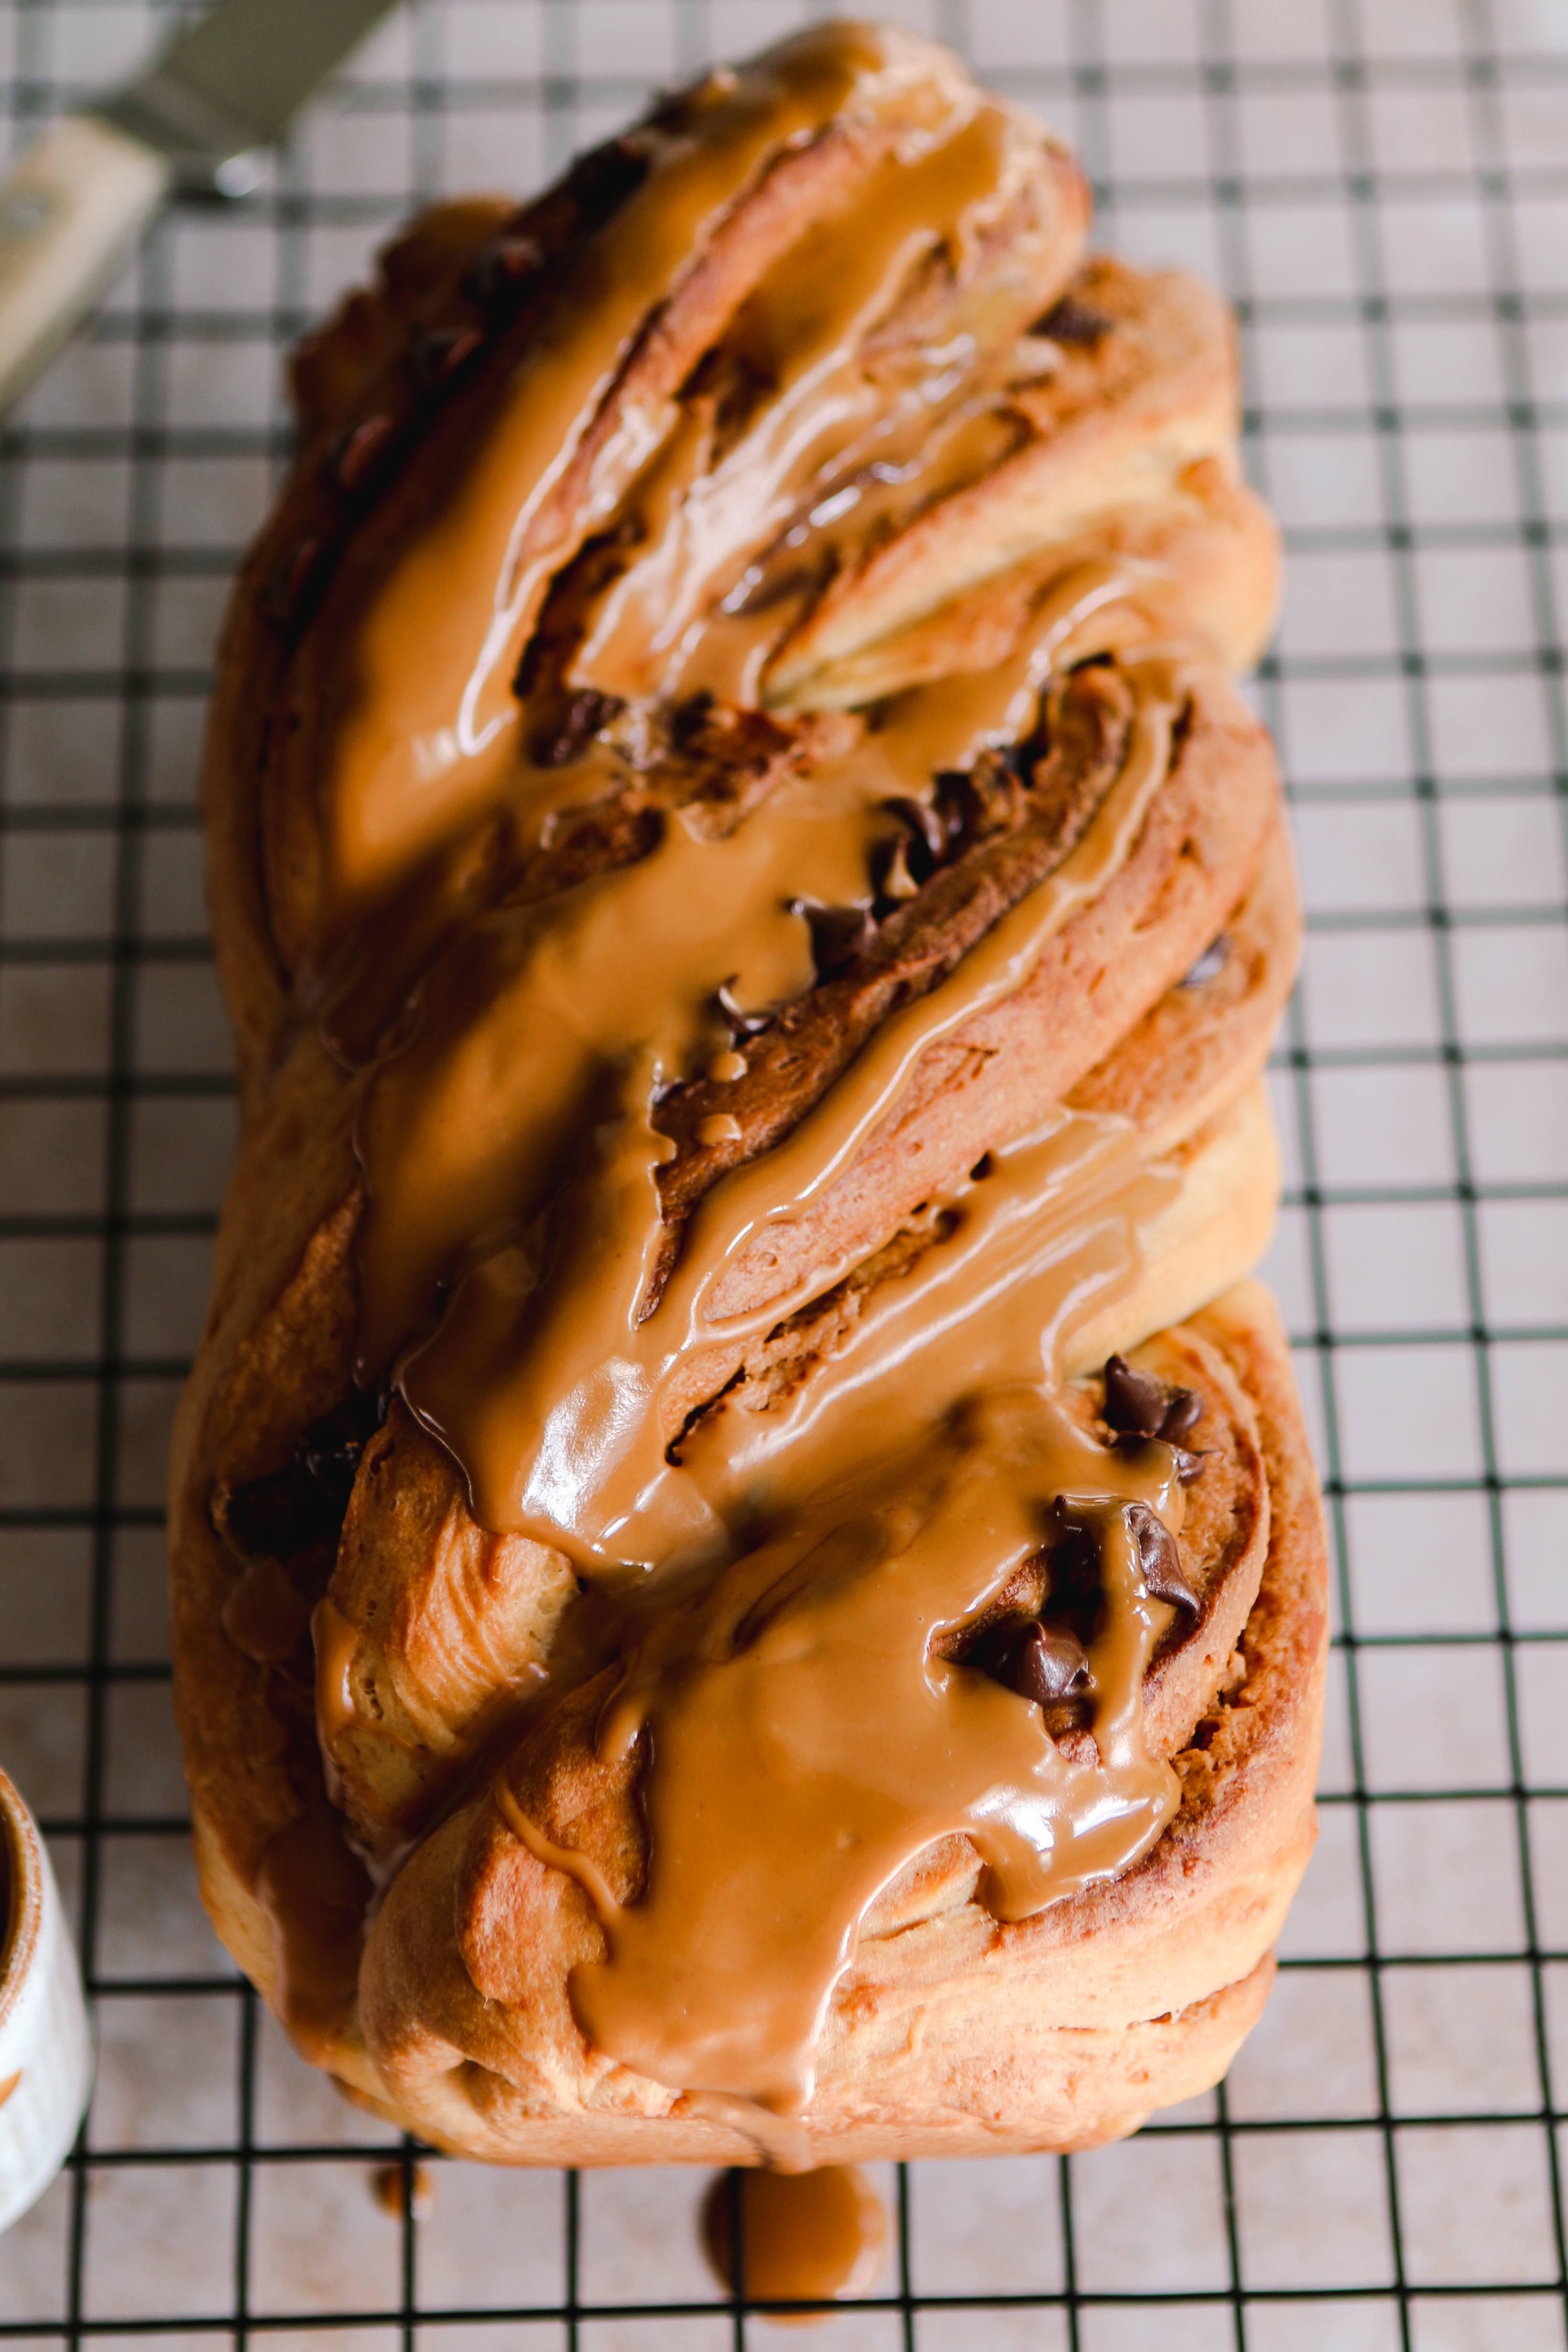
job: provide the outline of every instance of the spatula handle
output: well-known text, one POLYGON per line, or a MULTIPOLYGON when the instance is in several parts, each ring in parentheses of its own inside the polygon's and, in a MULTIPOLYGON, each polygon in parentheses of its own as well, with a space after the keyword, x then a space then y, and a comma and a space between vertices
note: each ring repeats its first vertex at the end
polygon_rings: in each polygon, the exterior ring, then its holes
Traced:
POLYGON ((96 117, 79 115, 59 118, 25 152, 0 184, 0 410, 10 407, 115 276, 141 231, 168 193, 171 170, 165 158, 96 117))

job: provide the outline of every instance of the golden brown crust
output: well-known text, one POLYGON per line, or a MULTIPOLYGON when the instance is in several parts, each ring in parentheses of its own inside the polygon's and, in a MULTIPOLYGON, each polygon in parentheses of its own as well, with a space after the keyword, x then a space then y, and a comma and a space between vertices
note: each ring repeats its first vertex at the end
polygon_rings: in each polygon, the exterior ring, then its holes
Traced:
MULTIPOLYGON (((1234 453, 1239 406, 1239 375, 1232 320, 1215 291, 1182 272, 1142 273, 1107 255, 1093 255, 1078 273, 1060 310, 1094 321, 1095 331, 1058 343, 1058 364, 1014 397, 1030 429, 1022 447, 981 479, 957 489, 922 515, 898 541, 839 578, 772 665, 768 696, 780 703, 836 701, 852 679, 868 691, 879 649, 902 644, 922 625, 931 635, 977 624, 984 609, 995 628, 1006 611, 1010 580, 1037 581, 1057 550, 1109 533, 1100 543, 1181 565, 1168 536, 1190 508, 1210 501, 1243 536, 1257 532, 1258 550, 1212 631, 1235 667, 1248 666, 1271 628, 1275 571, 1274 533, 1264 509, 1240 488, 1234 453)), ((1050 339, 1049 316, 1037 331, 1050 339)))
POLYGON ((1180 1140, 1180 1122, 1200 1123, 1263 1069, 1300 959, 1301 921, 1291 852, 1282 814, 1275 819, 1250 887, 1225 920, 1214 970, 1191 985, 1183 979, 1158 998, 1119 1041, 1111 1055, 1079 1079, 1068 1097, 1075 1108, 1131 1117, 1159 1145, 1180 1140))
POLYGON ((404 1844, 435 1794, 482 1744, 490 1722, 526 1697, 541 1675, 563 1610, 578 1590, 567 1556, 528 1537, 492 1535, 473 1521, 452 1457, 395 1402, 385 1424, 364 1449, 325 1599, 334 1640, 317 1639, 317 1715, 332 1774, 334 1799, 369 1852, 404 1844))
MULTIPOLYGON (((560 808, 531 833, 505 808, 459 805, 388 867, 365 986, 314 1014, 338 946, 332 762, 376 598, 437 529, 508 423, 531 353, 583 314, 603 235, 723 86, 680 96, 527 208, 479 198, 427 215, 296 362, 302 429, 295 472, 235 592, 204 775, 215 938, 239 1041, 243 1124, 206 1331, 176 1430, 171 1502, 175 1677, 205 1896, 224 1938, 310 2052, 378 2111, 447 2147, 515 2161, 744 2160, 746 2135, 589 2048, 572 2012, 569 1973, 605 1948, 583 1887, 521 1844, 489 1790, 499 1768, 521 1814, 633 1898, 645 1868, 635 1757, 607 1767, 593 1743, 605 1687, 565 1549, 478 1524, 463 1471, 400 1400, 357 1389, 366 1069, 463 921, 546 908, 651 856, 677 823, 704 842, 738 835, 795 782, 855 756, 922 686, 1029 662, 1037 717, 905 816, 916 847, 803 992, 762 1018, 737 1073, 700 1054, 659 1097, 664 1279, 712 1187, 793 1136, 900 1011, 934 993, 1072 861, 1167 720, 1140 819, 1007 996, 945 1032, 834 1181, 728 1268, 711 1311, 752 1313, 824 1265, 852 1271, 798 1316, 689 1350, 661 1404, 660 1444, 710 1413, 766 1411, 846 1342, 867 1302, 946 1240, 942 1205, 983 1160, 1060 1107, 1125 1119, 1175 1173, 1140 1278, 1077 1331, 1068 1372, 1117 1348, 1207 1401, 1209 1467, 1192 1493, 1184 1539, 1195 1604, 1167 1637, 1144 1684, 1151 1752, 1176 1759, 1182 1810, 1142 1864, 1015 1927, 993 1918, 968 1840, 945 1838, 882 1892, 833 2001, 808 2130, 819 2157, 1097 2143, 1215 2079, 1267 1994, 1269 1946, 1308 1850, 1322 1654, 1321 1532, 1280 1337, 1259 1294, 1191 1311, 1254 1261, 1272 1212, 1277 1171, 1256 1084, 1300 945, 1273 750, 1227 680, 1270 625, 1278 562, 1272 523, 1238 478, 1235 345, 1224 306, 1193 281, 1080 258, 1088 202, 1077 164, 1025 117, 995 108, 996 202, 921 257, 852 343, 853 368, 884 397, 912 353, 969 333, 1018 354, 985 379, 998 430, 844 541, 800 592, 757 483, 731 491, 735 539, 791 615, 744 696, 619 691, 589 629, 653 528, 623 488, 639 436, 680 419, 704 489, 782 383, 749 380, 753 296, 921 129, 972 104, 955 65, 925 43, 855 34, 882 58, 871 97, 762 154, 645 308, 513 554, 542 553, 506 656, 530 760, 569 772, 560 808), (354 1990, 368 1865, 389 1881, 354 1990)), ((730 575, 705 583, 711 621, 730 575)))

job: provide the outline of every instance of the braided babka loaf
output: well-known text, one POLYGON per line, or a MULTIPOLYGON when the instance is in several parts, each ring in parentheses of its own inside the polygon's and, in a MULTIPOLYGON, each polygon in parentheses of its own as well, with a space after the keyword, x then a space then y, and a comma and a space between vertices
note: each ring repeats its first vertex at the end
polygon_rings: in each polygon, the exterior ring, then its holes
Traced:
POLYGON ((204 1893, 220 1934, 303 2050, 359 2097, 447 2147, 516 2161, 731 2160, 1093 2145, 1215 2080, 1266 1998, 1275 1937, 1310 1846, 1326 1619, 1321 1515, 1277 1316, 1248 1275, 1269 1234, 1278 1171, 1260 1074, 1298 954, 1299 917, 1270 744, 1231 686, 1272 625, 1276 537, 1239 474, 1231 323, 1202 285, 1085 254, 1089 198, 1075 162, 1030 116, 974 89, 947 52, 904 34, 835 23, 672 98, 527 207, 475 199, 426 214, 296 359, 297 461, 232 600, 205 772, 214 935, 238 1041, 242 1132, 205 1336, 178 1423, 171 1498, 176 1683, 204 1893))

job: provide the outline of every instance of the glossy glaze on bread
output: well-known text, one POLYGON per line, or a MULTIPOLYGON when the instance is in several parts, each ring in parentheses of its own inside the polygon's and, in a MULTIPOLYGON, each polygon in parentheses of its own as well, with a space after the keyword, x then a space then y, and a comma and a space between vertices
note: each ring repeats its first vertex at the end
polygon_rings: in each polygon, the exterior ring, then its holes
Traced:
POLYGON ((215 935, 239 1041, 243 1134, 203 1348, 181 1415, 172 1493, 177 1691, 208 1906, 300 2044, 358 2094, 447 2145, 516 2160, 592 2161, 1089 2144, 1213 2079, 1262 2001, 1273 1935, 1309 1848, 1322 1644, 1321 1534, 1278 1326, 1244 1276, 1267 1243, 1278 1175, 1260 1072, 1295 964, 1300 927, 1271 747, 1228 680, 1265 640, 1276 597, 1273 527, 1239 478, 1230 323, 1206 289, 1083 255, 1088 199, 1073 160, 1028 117, 975 91, 945 52, 905 36, 834 25, 680 96, 521 212, 477 201, 431 215, 300 356, 298 464, 234 596, 209 735, 205 785, 215 935), (669 1992, 701 1906, 741 1872, 750 1804, 799 1914, 723 1901, 693 1949, 730 1955, 678 2032, 669 1992), (1205 1421, 1205 1459, 1118 1424, 1098 1368, 1121 1349, 1205 1421), (736 1797, 677 1895, 686 1772, 736 1797), (811 1739, 780 1781, 754 1731, 776 1703, 811 1739), (1017 1662, 1025 1634, 1047 1666, 1089 1696, 1047 1704, 1017 1662), (907 1760, 875 1794, 877 1740, 907 1760))

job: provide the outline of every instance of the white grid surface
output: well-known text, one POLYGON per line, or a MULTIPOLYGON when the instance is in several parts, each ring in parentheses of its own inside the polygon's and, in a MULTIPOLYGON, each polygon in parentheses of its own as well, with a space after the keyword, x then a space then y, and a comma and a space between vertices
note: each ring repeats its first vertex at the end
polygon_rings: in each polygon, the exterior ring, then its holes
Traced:
MULTIPOLYGON (((1224 2088, 1117 2150, 884 2171, 896 2242, 870 2304, 825 2326, 818 2345, 869 2352, 1564 2352, 1568 2071, 1568 748, 1560 621, 1568 561, 1568 0, 935 0, 885 11, 942 34, 1076 139, 1100 187, 1101 238, 1135 258, 1190 260, 1237 299, 1247 358, 1249 465, 1287 527, 1287 616, 1258 690, 1289 770, 1310 927, 1306 974, 1274 1072, 1289 1185, 1274 1264, 1328 1485, 1339 1573, 1322 1840, 1289 1927, 1279 1990, 1224 2088)), ((203 2352, 263 2336, 333 2352, 698 2352, 787 2340, 717 2292, 696 2249, 697 2175, 504 2175, 435 2161, 429 2218, 387 2213, 369 2193, 373 2168, 412 2154, 300 2067, 211 1937, 195 1894, 169 1706, 161 1512, 169 1412, 199 1325, 232 1118, 228 1045, 204 934, 193 782, 212 634, 237 553, 265 509, 285 444, 279 348, 349 280, 414 197, 479 184, 525 191, 664 82, 802 22, 792 0, 423 0, 393 17, 248 201, 173 217, 0 436, 0 1755, 45 1822, 98 2000, 100 2086, 72 2168, 0 2247, 0 2348, 124 2341, 203 2352)), ((0 0, 0 101, 16 132, 135 64, 166 13, 137 0, 0 0)))

